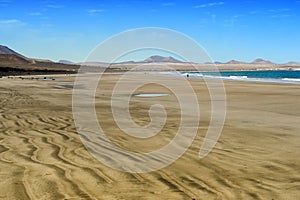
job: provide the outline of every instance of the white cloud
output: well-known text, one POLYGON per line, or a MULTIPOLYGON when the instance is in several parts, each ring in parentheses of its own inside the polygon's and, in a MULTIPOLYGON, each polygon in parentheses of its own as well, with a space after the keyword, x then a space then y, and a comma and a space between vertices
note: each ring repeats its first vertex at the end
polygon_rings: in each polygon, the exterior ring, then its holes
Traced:
POLYGON ((210 2, 212 3, 202 4, 194 6, 194 8, 204 8, 208 7, 219 6, 225 4, 224 2, 210 2))
POLYGON ((282 8, 278 9, 271 9, 267 10, 269 13, 271 18, 285 18, 290 17, 293 15, 291 14, 290 13, 291 9, 289 8, 282 8))
POLYGON ((63 5, 59 5, 51 4, 46 6, 48 8, 50 8, 57 9, 65 7, 63 5))
POLYGON ((208 3, 208 6, 211 6, 222 5, 225 3, 223 2, 214 2, 212 3, 208 3))
POLYGON ((9 19, 7 20, 0 20, 0 25, 3 26, 23 26, 27 24, 19 20, 15 19, 9 19))
POLYGON ((193 7, 195 8, 202 8, 207 7, 207 4, 200 4, 202 5, 197 5, 193 7))
POLYGON ((171 2, 166 2, 161 5, 163 6, 173 6, 175 4, 171 2))
POLYGON ((106 11, 107 10, 101 9, 91 9, 87 10, 88 14, 91 15, 97 15, 106 11))
POLYGON ((11 19, 9 20, 0 20, 0 24, 10 24, 19 23, 20 21, 15 19, 11 19))

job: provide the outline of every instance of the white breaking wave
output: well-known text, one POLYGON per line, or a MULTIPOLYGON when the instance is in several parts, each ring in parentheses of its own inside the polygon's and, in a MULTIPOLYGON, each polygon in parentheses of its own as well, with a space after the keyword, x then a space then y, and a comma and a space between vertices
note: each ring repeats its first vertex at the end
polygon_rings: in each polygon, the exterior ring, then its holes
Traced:
POLYGON ((228 76, 232 79, 247 79, 249 77, 245 76, 228 76))
POLYGON ((284 78, 281 80, 286 81, 293 81, 300 82, 300 79, 298 78, 284 78))
POLYGON ((181 74, 182 77, 187 77, 188 74, 190 78, 208 79, 212 79, 238 81, 258 82, 265 82, 282 83, 290 83, 299 84, 300 82, 300 78, 259 78, 244 76, 238 76, 234 75, 228 76, 212 75, 201 73, 190 73, 186 72, 181 74))

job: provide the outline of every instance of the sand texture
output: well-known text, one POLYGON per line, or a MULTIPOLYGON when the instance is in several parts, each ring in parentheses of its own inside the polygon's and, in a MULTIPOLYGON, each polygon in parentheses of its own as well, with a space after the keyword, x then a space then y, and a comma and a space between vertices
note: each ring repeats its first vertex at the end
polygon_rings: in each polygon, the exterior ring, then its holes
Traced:
MULTIPOLYGON (((265 83, 226 82, 227 100, 227 116, 223 131, 218 143, 210 154, 202 160, 197 156, 207 130, 210 119, 210 100, 205 84, 199 80, 190 80, 199 97, 199 103, 201 110, 201 118, 198 133, 192 145, 181 158, 167 167, 151 173, 132 174, 114 170, 106 166, 90 155, 84 146, 75 128, 72 113, 72 89, 66 83, 72 83, 74 77, 56 76, 54 81, 10 79, 4 77, 0 79, 0 199, 36 199, 40 200, 57 199, 201 199, 280 199, 291 200, 300 199, 300 85, 265 83)), ((174 136, 180 120, 177 101, 174 95, 153 98, 166 106, 166 111, 170 113, 163 132, 147 141, 126 136, 116 125, 111 115, 110 104, 110 96, 113 84, 119 75, 105 75, 97 93, 96 104, 98 118, 111 140, 121 147, 131 151, 150 152, 167 144, 174 136)), ((141 125, 149 124, 148 109, 153 100, 133 97, 130 106, 133 119, 141 125)), ((136 93, 149 92, 169 93, 171 91, 156 85, 149 85, 139 89, 136 93)))

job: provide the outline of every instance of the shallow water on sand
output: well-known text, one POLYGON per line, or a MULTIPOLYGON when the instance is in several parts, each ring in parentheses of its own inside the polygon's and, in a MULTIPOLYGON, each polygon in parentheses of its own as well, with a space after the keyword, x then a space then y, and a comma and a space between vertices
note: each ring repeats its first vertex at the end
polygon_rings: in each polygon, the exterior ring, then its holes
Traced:
POLYGON ((154 93, 140 93, 142 94, 137 94, 133 96, 140 97, 156 97, 169 96, 169 94, 165 94, 161 93, 158 94, 154 93))

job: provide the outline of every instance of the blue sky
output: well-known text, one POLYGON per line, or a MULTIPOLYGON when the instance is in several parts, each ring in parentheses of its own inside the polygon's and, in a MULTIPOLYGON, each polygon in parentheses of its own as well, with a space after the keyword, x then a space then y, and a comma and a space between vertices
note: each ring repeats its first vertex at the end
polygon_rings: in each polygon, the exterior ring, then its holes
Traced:
POLYGON ((109 37, 125 30, 144 27, 159 27, 173 29, 189 36, 205 48, 213 60, 224 62, 233 59, 249 62, 259 57, 279 63, 291 61, 300 61, 300 0, 256 0, 240 1, 218 0, 194 0, 186 1, 164 0, 159 1, 153 0, 130 0, 126 1, 104 0, 45 0, 41 1, 15 0, 0 0, 0 44, 5 45, 29 57, 48 59, 55 61, 65 59, 77 62, 83 61, 89 53, 93 49, 101 42, 109 37))

